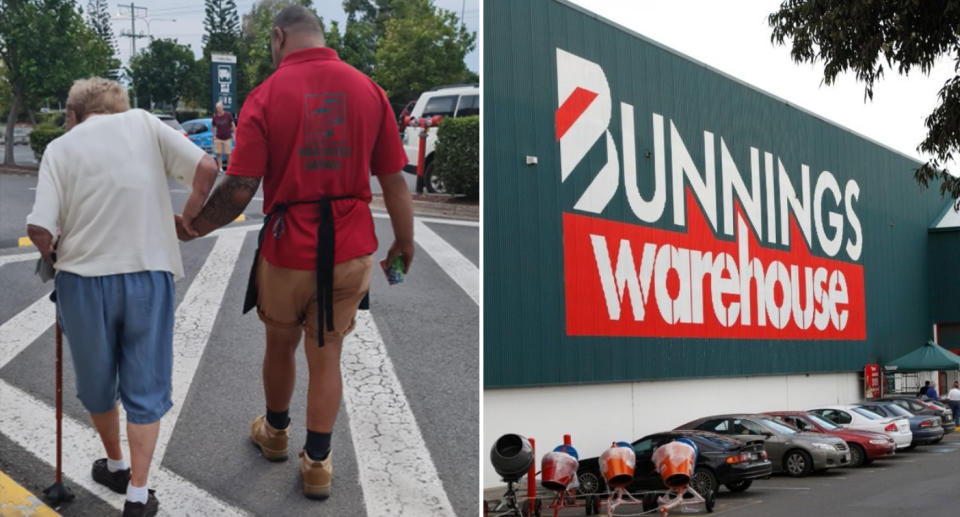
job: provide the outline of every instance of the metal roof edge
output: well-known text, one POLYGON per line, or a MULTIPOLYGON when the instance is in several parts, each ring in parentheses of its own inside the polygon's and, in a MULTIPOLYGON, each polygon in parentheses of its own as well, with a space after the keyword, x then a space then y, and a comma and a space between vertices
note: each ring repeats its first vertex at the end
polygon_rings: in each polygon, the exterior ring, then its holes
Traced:
POLYGON ((769 97, 803 113, 814 117, 833 126, 856 136, 864 140, 907 159, 912 162, 918 167, 922 165, 919 157, 911 156, 878 141, 870 137, 851 129, 812 111, 792 103, 781 97, 696 59, 666 45, 641 34, 618 23, 608 19, 568 0, 550 0, 557 3, 571 8, 640 39, 686 60, 705 68, 737 83, 769 97))

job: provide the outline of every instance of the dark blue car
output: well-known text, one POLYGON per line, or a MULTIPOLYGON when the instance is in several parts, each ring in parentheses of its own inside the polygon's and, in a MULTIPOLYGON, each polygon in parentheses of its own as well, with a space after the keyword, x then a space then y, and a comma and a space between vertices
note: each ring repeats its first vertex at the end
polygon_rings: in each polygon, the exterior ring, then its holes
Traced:
POLYGON ((913 436, 910 446, 938 443, 944 435, 944 430, 938 417, 931 415, 917 415, 905 409, 891 401, 862 402, 861 406, 882 416, 891 417, 905 417, 909 419, 911 431, 913 436))

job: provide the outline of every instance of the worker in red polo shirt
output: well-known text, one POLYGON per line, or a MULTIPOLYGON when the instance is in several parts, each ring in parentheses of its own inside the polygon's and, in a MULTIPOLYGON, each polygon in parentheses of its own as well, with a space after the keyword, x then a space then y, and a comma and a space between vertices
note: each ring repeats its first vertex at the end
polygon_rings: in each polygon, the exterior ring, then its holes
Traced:
POLYGON ((304 335, 309 377, 306 423, 308 437, 300 455, 304 494, 321 500, 329 495, 332 472, 330 453, 331 434, 341 401, 340 351, 344 336, 353 329, 355 314, 368 289, 377 241, 369 205, 371 172, 379 180, 395 236, 385 264, 400 256, 406 273, 414 253, 411 195, 400 171, 407 162, 392 110, 382 89, 366 76, 338 59, 336 52, 324 46, 324 37, 317 17, 305 7, 286 7, 275 17, 270 44, 277 71, 246 97, 237 130, 237 143, 224 180, 215 190, 196 219, 183 218, 179 231, 183 239, 203 235, 234 220, 245 208, 263 180, 265 220, 251 274, 244 311, 256 306, 267 331, 263 371, 266 414, 255 417, 250 437, 269 461, 286 459, 289 424, 288 409, 294 387, 295 350, 304 335))

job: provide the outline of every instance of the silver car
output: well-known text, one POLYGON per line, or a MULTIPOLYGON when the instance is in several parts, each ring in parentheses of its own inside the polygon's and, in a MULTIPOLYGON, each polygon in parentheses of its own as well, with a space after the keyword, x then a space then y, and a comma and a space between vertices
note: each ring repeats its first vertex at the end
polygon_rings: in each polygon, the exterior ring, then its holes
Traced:
POLYGON ((767 415, 759 414, 735 414, 714 416, 698 419, 678 427, 677 429, 695 429, 708 431, 733 437, 745 441, 760 439, 764 441, 764 447, 773 466, 773 471, 786 473, 791 476, 800 477, 808 475, 813 472, 847 465, 850 461, 850 451, 844 440, 818 433, 802 432, 767 415))

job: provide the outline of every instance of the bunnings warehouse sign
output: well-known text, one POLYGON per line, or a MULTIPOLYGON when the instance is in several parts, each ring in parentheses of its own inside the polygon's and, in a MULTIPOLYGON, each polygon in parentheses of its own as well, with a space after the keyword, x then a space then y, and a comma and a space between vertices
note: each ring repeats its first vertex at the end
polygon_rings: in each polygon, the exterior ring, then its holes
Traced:
POLYGON ((748 149, 749 162, 736 163, 723 135, 697 128, 696 138, 703 141, 703 162, 695 162, 676 123, 660 113, 636 114, 629 92, 611 92, 602 66, 558 47, 556 51, 558 106, 554 114, 561 183, 575 173, 593 176, 574 204, 562 211, 567 333, 571 335, 710 337, 789 339, 864 339, 866 335, 862 259, 863 235, 857 208, 861 189, 856 181, 824 169, 812 174, 807 162, 789 164, 800 170, 800 184, 795 186, 780 156, 752 145, 748 149), (638 185, 637 146, 652 149, 653 188, 642 192, 638 185), (618 193, 626 198, 629 210, 620 221, 600 216, 618 193), (580 166, 588 152, 598 143, 606 148, 606 161, 596 170, 580 166), (615 106, 620 112, 619 143, 610 131, 611 113, 615 106), (637 118, 649 125, 650 141, 637 141, 637 118), (651 226, 666 218, 674 228, 661 230, 651 226), (598 317, 589 307, 606 307, 606 317, 598 317), (665 212, 668 195, 672 205, 671 213, 665 212), (810 253, 815 246, 823 257, 810 253))
POLYGON ((721 376, 854 371, 904 354, 930 338, 927 229, 947 202, 935 191, 921 190, 912 178, 917 162, 560 0, 494 1, 485 2, 484 125, 484 374, 487 387, 606 382, 721 376))

